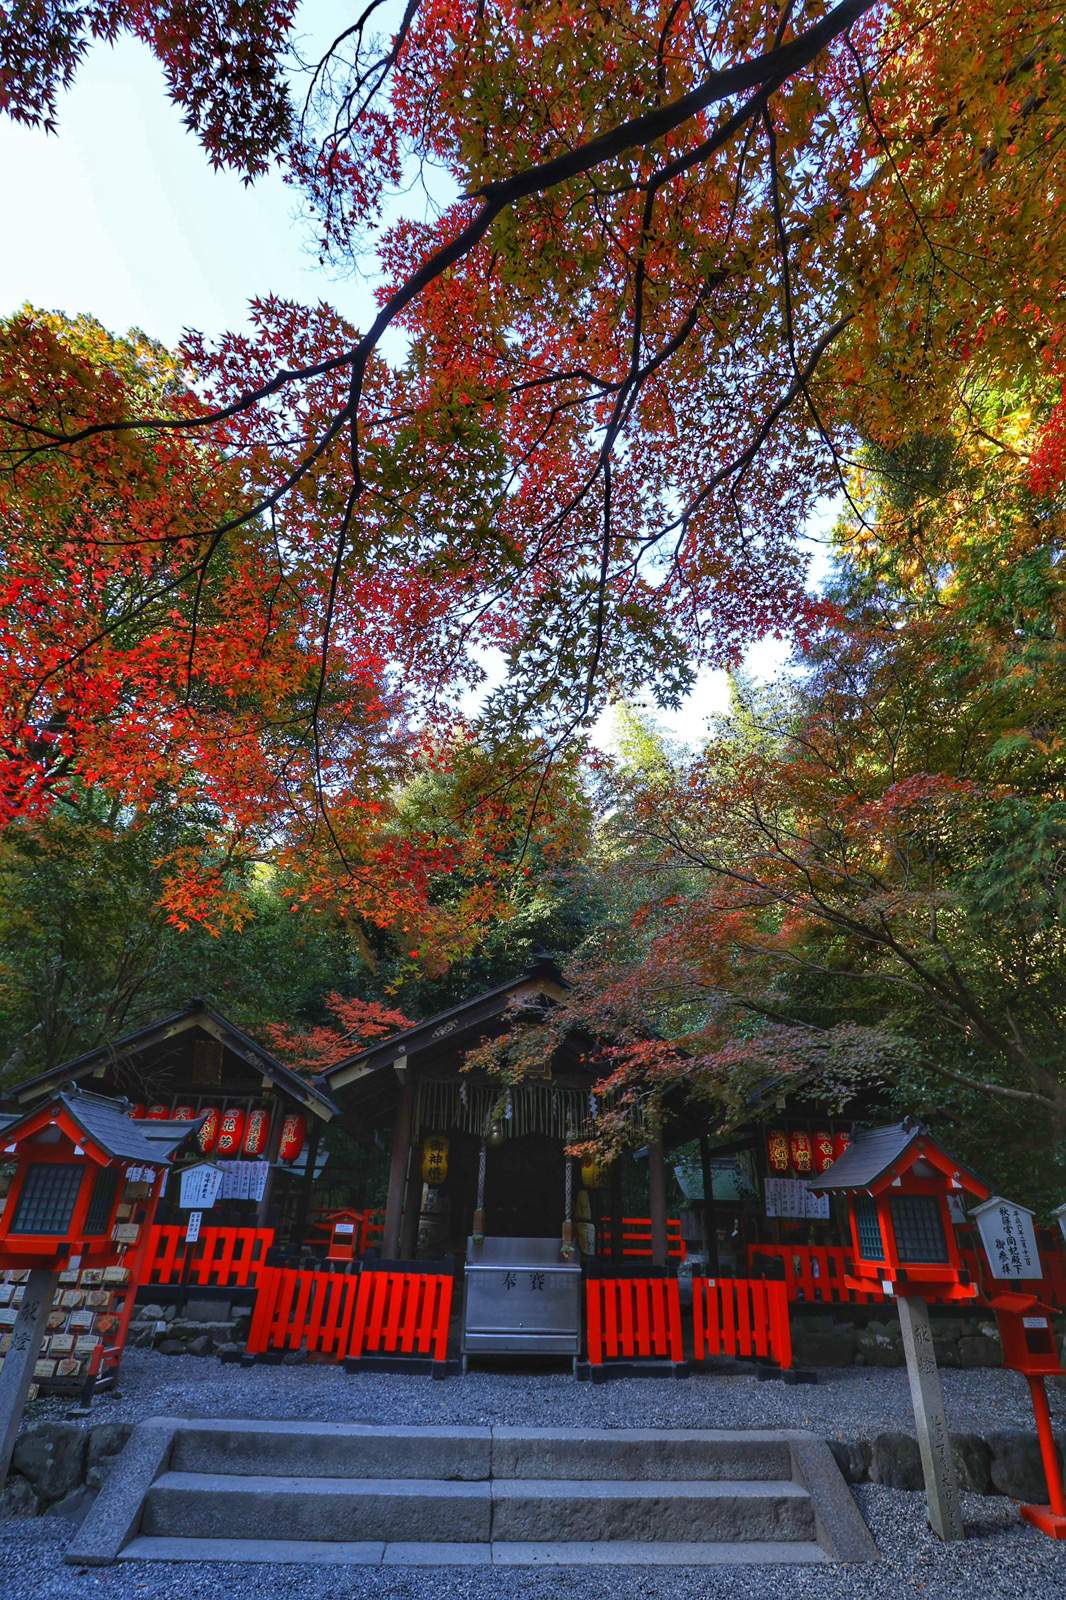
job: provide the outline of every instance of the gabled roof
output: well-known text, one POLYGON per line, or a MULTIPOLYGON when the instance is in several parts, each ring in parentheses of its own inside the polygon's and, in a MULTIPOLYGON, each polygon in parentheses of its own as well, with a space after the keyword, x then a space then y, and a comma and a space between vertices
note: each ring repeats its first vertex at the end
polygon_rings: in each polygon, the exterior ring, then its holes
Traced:
POLYGON ((464 1034, 482 1035, 485 1025, 502 1016, 514 1000, 525 994, 559 1000, 563 998, 568 986, 561 970, 551 956, 542 953, 517 977, 353 1054, 320 1074, 315 1081, 332 1094, 373 1074, 385 1072, 399 1065, 404 1067, 421 1057, 425 1060, 453 1050, 464 1034))
MULTIPOLYGON (((52 1103, 53 1107, 65 1111, 90 1142, 112 1157, 126 1161, 162 1164, 168 1161, 176 1149, 198 1131, 203 1121, 202 1117, 179 1123, 168 1122, 142 1123, 130 1118, 128 1103, 74 1089, 58 1094, 52 1103)), ((20 1127, 37 1120, 45 1107, 38 1105, 19 1116, 5 1120, 4 1137, 9 1143, 18 1139, 20 1127)))
POLYGON ((327 1090, 310 1084, 226 1018, 205 1005, 202 999, 194 998, 185 1009, 111 1043, 106 1044, 51 1069, 14 1087, 7 1096, 8 1104, 22 1106, 42 1098, 66 1083, 90 1075, 101 1067, 120 1064, 122 1058, 134 1056, 184 1032, 198 1028, 220 1042, 249 1066, 271 1080, 280 1089, 323 1120, 329 1121, 339 1109, 327 1090))
POLYGON ((920 1142, 924 1150, 930 1146, 942 1156, 946 1156, 960 1176, 969 1179, 968 1186, 987 1193, 987 1187, 978 1176, 943 1148, 922 1124, 911 1117, 898 1124, 869 1129, 857 1129, 853 1134, 851 1144, 821 1176, 804 1180, 810 1189, 817 1192, 840 1190, 868 1190, 901 1167, 910 1165, 909 1157, 918 1153, 916 1148, 920 1142))

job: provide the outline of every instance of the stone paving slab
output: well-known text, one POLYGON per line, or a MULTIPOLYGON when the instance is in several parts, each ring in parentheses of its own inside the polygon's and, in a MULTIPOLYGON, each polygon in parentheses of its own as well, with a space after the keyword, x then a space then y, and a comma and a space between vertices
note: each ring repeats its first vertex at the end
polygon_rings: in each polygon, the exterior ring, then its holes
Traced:
POLYGON ((326 1543, 309 1540, 263 1540, 187 1539, 138 1536, 120 1554, 121 1561, 164 1561, 405 1567, 536 1566, 641 1566, 812 1565, 827 1564, 830 1559, 818 1544, 804 1540, 791 1543, 753 1541, 720 1543, 616 1541, 502 1542, 486 1543, 374 1542, 326 1543))

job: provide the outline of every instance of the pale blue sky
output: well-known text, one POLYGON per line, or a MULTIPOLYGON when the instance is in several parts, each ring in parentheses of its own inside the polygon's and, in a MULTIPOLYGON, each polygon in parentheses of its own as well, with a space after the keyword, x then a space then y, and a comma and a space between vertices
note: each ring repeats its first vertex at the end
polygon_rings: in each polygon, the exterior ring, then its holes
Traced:
MULTIPOLYGON (((183 129, 179 113, 166 98, 162 71, 146 48, 125 37, 113 47, 95 46, 80 68, 73 89, 60 100, 58 136, 22 128, 0 117, 0 169, 4 174, 5 241, 0 253, 0 314, 7 315, 26 301, 47 310, 90 313, 115 332, 135 326, 173 346, 186 326, 214 335, 244 324, 250 297, 271 293, 309 303, 326 298, 354 323, 365 327, 374 307, 366 282, 325 275, 316 260, 305 225, 296 218, 293 196, 275 173, 246 188, 234 174, 212 171, 198 143, 183 129)), ((727 696, 725 676, 706 673, 683 711, 664 720, 683 738, 697 740, 709 713, 724 708, 727 696)), ((350 8, 337 0, 309 0, 300 17, 318 36, 331 36, 349 18, 350 8)), ((752 650, 748 665, 761 675, 774 672, 785 652, 769 639, 752 650)), ((816 551, 815 574, 825 570, 816 551)), ((600 735, 609 739, 609 718, 600 735)))

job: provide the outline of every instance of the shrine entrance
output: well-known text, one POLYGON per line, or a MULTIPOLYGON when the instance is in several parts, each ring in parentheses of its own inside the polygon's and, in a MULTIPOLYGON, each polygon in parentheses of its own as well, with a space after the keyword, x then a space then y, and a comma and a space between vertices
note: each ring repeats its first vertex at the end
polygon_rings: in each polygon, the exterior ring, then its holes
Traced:
POLYGON ((543 1134, 531 1133, 515 1139, 508 1139, 486 1151, 485 1210, 485 1233, 491 1236, 561 1238, 565 1200, 565 1162, 563 1141, 543 1134))

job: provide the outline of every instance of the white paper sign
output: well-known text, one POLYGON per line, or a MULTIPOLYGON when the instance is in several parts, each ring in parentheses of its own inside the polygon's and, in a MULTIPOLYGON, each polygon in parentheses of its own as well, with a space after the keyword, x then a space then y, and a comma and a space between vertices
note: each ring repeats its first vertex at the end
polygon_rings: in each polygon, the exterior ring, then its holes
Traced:
POLYGON ((1002 1280, 1034 1280, 1043 1276, 1031 1210, 996 1196, 975 1209, 971 1215, 977 1223, 983 1248, 993 1277, 1002 1280))
POLYGON ((226 1199, 259 1201, 263 1197, 269 1165, 265 1160, 249 1161, 225 1161, 218 1169, 221 1175, 221 1198, 226 1199))
POLYGON ((802 1220, 830 1220, 829 1195, 815 1195, 808 1189, 805 1180, 782 1178, 766 1178, 766 1216, 802 1220))
POLYGON ((186 1236, 186 1242, 190 1244, 195 1242, 199 1239, 202 1217, 201 1211, 191 1211, 188 1221, 186 1236))
POLYGON ((179 1204, 181 1208, 194 1210, 209 1209, 214 1205, 223 1181, 223 1175, 217 1166, 202 1164, 185 1169, 181 1175, 180 1195, 179 1204))

